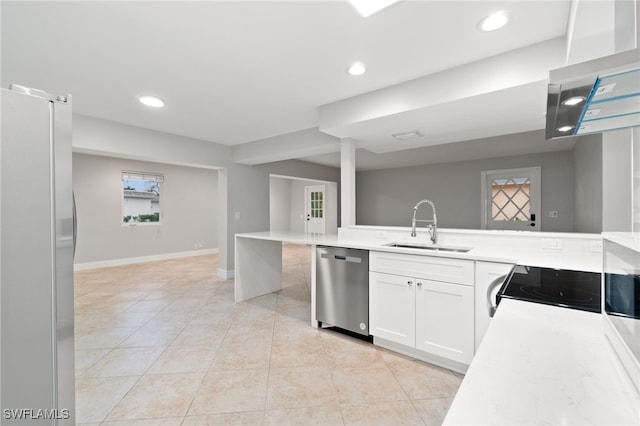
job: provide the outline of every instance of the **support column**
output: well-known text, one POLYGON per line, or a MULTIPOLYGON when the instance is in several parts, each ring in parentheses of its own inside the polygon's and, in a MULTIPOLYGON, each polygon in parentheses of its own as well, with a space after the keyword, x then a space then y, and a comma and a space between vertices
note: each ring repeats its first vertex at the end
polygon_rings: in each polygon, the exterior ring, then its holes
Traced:
POLYGON ((356 173, 356 159, 355 155, 356 141, 350 138, 341 139, 341 227, 346 227, 356 225, 356 189, 355 185, 356 173))

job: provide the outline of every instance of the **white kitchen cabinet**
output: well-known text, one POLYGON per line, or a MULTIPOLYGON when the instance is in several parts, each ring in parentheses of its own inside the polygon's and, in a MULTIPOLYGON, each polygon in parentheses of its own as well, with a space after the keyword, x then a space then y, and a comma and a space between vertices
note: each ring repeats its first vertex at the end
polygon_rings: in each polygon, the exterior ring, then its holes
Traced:
POLYGON ((415 343, 415 281, 411 278, 383 273, 371 272, 369 281, 370 289, 369 297, 370 305, 370 333, 393 342, 413 347, 415 343))
POLYGON ((468 365, 474 353, 474 262, 469 260, 379 252, 370 252, 370 333, 375 337, 445 359, 468 365))
POLYGON ((474 288, 467 285, 454 284, 418 279, 415 286, 416 322, 416 349, 431 353, 452 360, 467 364, 471 363, 474 353, 474 288))
POLYGON ((489 309, 489 304, 495 304, 495 290, 491 295, 487 294, 489 285, 497 279, 506 278, 506 275, 512 270, 513 264, 477 261, 475 271, 475 350, 477 350, 485 334, 490 322, 489 309))

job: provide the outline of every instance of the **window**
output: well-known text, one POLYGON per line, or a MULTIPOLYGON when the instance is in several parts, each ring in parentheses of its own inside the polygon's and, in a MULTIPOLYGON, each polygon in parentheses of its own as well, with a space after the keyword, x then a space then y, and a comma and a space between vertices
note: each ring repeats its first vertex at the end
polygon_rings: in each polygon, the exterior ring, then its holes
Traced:
POLYGON ((310 213, 312 218, 323 218, 324 207, 323 204, 323 191, 312 191, 310 195, 311 195, 311 204, 310 213))
POLYGON ((540 231, 540 187, 541 167, 531 167, 529 168, 485 171, 481 173, 482 186, 481 190, 482 202, 482 228, 487 229, 520 230, 540 231))
POLYGON ((495 221, 530 221, 530 190, 531 182, 528 177, 512 177, 514 178, 492 179, 491 184, 492 189, 491 204, 491 219, 495 221))
POLYGON ((160 202, 161 188, 164 178, 162 175, 136 172, 123 172, 122 176, 123 194, 122 223, 131 225, 141 223, 160 223, 161 213, 160 202))

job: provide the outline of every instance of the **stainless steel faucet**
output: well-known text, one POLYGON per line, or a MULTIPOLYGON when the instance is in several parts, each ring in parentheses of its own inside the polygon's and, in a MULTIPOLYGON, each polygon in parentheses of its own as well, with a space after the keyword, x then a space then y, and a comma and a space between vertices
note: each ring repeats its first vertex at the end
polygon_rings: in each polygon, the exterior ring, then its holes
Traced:
POLYGON ((437 219, 435 206, 433 202, 427 199, 423 199, 414 206, 414 210, 412 220, 412 228, 411 237, 416 237, 416 226, 417 222, 426 222, 431 241, 435 244, 437 243, 437 219), (416 216, 419 206, 424 203, 427 203, 431 205, 433 216, 433 220, 417 220, 416 216))

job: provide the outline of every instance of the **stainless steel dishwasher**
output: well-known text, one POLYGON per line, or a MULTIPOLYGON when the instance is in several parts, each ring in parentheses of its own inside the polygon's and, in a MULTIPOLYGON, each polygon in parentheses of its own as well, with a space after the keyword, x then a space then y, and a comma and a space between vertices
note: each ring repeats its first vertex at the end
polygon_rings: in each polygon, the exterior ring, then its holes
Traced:
POLYGON ((318 246, 316 250, 316 319, 325 325, 332 325, 365 336, 369 336, 369 251, 365 250, 318 246))

